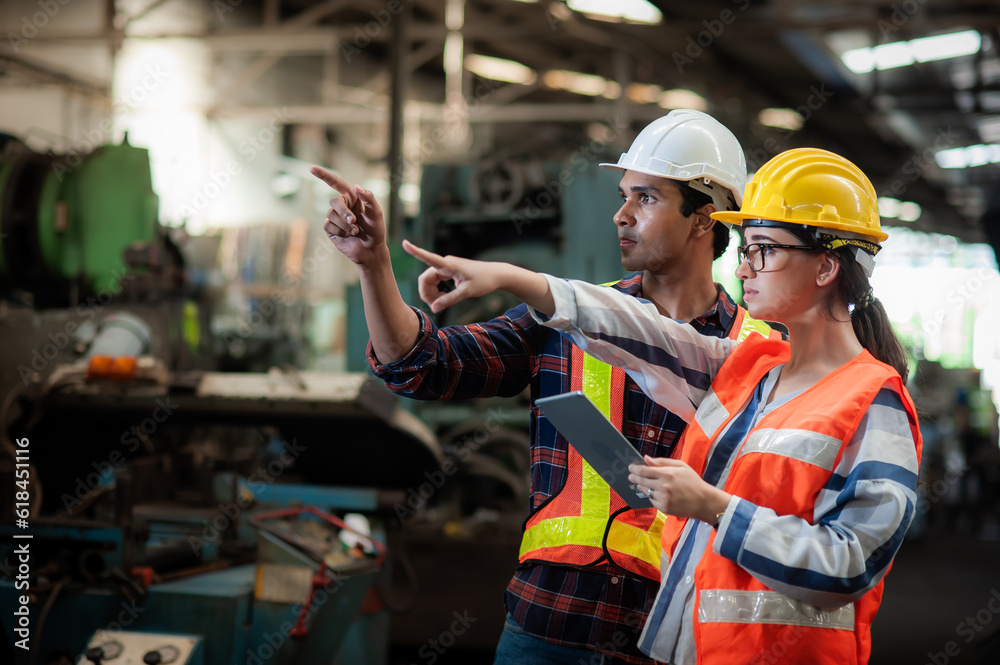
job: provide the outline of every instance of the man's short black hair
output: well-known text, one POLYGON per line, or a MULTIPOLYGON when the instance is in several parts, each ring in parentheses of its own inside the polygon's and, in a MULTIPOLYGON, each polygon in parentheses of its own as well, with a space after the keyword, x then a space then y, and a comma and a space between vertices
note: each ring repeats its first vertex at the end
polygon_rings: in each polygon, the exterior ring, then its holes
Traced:
MULTIPOLYGON (((712 198, 707 194, 691 188, 688 181, 670 180, 676 185, 682 196, 683 201, 680 211, 684 217, 688 217, 705 205, 713 202, 712 198)), ((728 246, 730 239, 729 227, 717 220, 713 227, 714 240, 713 251, 713 260, 717 259, 722 256, 728 246)))

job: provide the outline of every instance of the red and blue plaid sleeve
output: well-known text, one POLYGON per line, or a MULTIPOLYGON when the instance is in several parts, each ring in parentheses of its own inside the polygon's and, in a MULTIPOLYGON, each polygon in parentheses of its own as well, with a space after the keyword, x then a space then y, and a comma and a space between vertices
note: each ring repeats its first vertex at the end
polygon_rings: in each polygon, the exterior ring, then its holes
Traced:
POLYGON ((485 323, 437 327, 426 313, 413 307, 421 322, 421 330, 415 346, 400 360, 385 365, 379 362, 369 341, 368 358, 372 372, 392 391, 407 397, 425 400, 458 400, 497 396, 508 397, 517 395, 532 382, 538 362, 536 343, 540 327, 529 314, 526 306, 522 304, 485 323))

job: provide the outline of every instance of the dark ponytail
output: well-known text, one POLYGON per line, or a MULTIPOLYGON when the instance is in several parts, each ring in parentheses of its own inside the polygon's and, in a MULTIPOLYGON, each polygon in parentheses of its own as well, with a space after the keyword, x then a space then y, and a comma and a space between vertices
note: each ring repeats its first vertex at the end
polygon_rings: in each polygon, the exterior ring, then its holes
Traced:
MULTIPOLYGON (((852 306, 851 320, 853 329, 860 343, 878 360, 894 368, 906 384, 909 370, 905 348, 896 336, 882 303, 874 297, 868 278, 862 265, 855 259, 853 247, 844 246, 830 251, 839 257, 841 268, 836 279, 837 295, 852 306)), ((791 231, 809 246, 822 247, 812 231, 795 229, 791 231)), ((832 301, 827 304, 830 315, 834 316, 832 301)))

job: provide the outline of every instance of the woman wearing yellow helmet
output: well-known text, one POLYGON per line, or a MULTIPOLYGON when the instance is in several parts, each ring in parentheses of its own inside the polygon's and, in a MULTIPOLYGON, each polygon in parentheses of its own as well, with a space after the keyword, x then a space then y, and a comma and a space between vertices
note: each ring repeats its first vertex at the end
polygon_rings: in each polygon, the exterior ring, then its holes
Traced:
POLYGON ((870 654, 870 626, 881 600, 883 579, 913 517, 921 442, 915 408, 905 388, 905 355, 868 283, 873 259, 886 235, 880 229, 875 192, 865 175, 847 159, 820 149, 793 149, 764 164, 747 187, 741 212, 712 213, 714 218, 743 227, 737 276, 744 280, 746 303, 753 318, 782 322, 789 330, 788 342, 752 335, 742 341, 704 337, 654 307, 605 288, 541 275, 512 266, 438 256, 405 243, 407 250, 432 266, 420 277, 420 295, 436 312, 460 300, 504 288, 535 308, 537 318, 604 362, 624 367, 647 394, 689 423, 673 459, 645 458, 645 465, 630 466, 630 480, 644 488, 655 506, 667 515, 662 534, 661 587, 638 645, 653 658, 672 663, 866 663, 870 654), (457 289, 443 294, 435 285, 454 278, 457 289))

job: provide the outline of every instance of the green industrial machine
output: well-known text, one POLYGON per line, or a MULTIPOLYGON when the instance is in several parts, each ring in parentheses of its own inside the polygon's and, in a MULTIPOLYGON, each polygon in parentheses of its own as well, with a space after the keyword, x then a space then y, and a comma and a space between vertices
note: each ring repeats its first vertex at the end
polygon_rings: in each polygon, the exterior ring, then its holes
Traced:
POLYGON ((0 289, 6 292, 16 290, 31 293, 35 307, 71 305, 71 293, 79 297, 104 291, 118 293, 125 267, 124 250, 136 243, 150 243, 155 239, 157 220, 157 198, 152 189, 148 150, 128 145, 127 138, 119 145, 104 145, 87 154, 37 154, 12 136, 0 135, 0 289))

